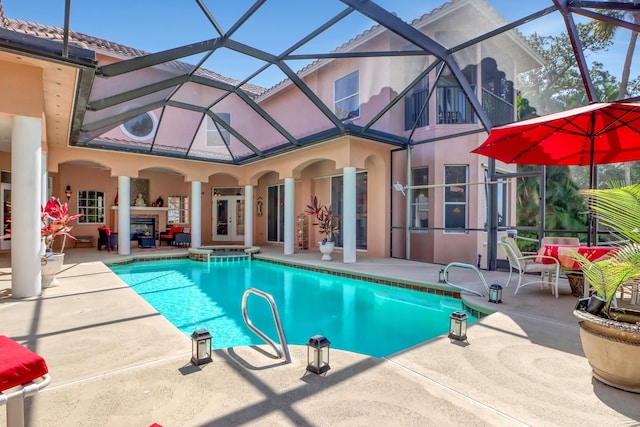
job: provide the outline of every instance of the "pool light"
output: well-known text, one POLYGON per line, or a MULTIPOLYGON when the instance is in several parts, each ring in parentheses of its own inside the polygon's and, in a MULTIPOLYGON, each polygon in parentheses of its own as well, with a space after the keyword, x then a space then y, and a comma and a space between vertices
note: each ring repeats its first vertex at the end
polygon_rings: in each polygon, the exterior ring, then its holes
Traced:
POLYGON ((192 355, 191 362, 195 365, 199 365, 211 362, 211 341, 212 337, 207 329, 197 329, 192 334, 192 355))
POLYGON ((502 286, 498 284, 492 284, 489 289, 489 302, 497 303, 501 303, 502 294, 502 290, 503 290, 502 286))
POLYGON ((318 375, 325 373, 330 369, 329 362, 329 351, 330 341, 325 337, 321 335, 313 335, 307 343, 307 354, 308 364, 306 370, 315 374, 318 375))
POLYGON ((448 337, 459 341, 465 341, 467 338, 466 334, 467 324, 467 313, 460 311, 455 311, 450 316, 450 331, 448 337))

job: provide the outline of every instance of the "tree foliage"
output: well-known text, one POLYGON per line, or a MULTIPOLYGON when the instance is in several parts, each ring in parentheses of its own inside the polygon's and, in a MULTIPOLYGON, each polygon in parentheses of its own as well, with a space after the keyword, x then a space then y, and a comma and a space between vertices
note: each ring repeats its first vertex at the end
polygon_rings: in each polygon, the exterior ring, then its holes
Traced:
MULTIPOLYGON (((517 103, 519 120, 571 109, 590 103, 586 91, 568 34, 564 32, 558 35, 543 36, 535 33, 528 38, 529 42, 539 53, 545 64, 520 76, 517 103)), ((550 230, 586 230, 586 204, 583 196, 579 194, 579 188, 588 188, 589 167, 564 167, 547 167, 546 198, 546 228, 550 230)), ((605 52, 612 46, 616 28, 598 21, 592 21, 575 25, 587 60, 605 52)), ((517 218, 519 226, 536 226, 539 221, 539 195, 537 178, 523 178, 518 180, 517 218)), ((593 60, 589 65, 589 73, 599 102, 618 100, 621 87, 617 78, 604 68, 603 63, 593 60)), ((598 166, 599 179, 601 183, 624 180, 625 174, 624 167, 619 164, 598 166)), ((628 97, 640 94, 640 76, 630 80, 625 92, 628 97)), ((630 165, 632 182, 640 182, 640 163, 636 162, 630 165)), ((518 171, 536 170, 541 166, 527 166, 520 165, 518 171)))

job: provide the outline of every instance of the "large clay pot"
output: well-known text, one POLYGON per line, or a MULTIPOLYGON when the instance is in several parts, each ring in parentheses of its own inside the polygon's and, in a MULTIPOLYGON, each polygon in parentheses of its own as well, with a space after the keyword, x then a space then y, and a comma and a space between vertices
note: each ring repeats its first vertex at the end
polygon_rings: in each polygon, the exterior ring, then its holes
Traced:
POLYGON ((41 282, 42 288, 52 287, 59 285, 56 275, 62 270, 64 259, 64 254, 47 254, 42 257, 41 266, 41 282))
POLYGON ((624 390, 636 393, 640 393, 640 337, 640 325, 616 321, 592 315, 580 310, 574 310, 574 315, 580 319, 580 336, 584 353, 592 368, 593 376, 605 384, 624 390))
POLYGON ((320 250, 323 255, 321 259, 327 261, 331 261, 332 259, 331 255, 333 251, 335 246, 335 242, 319 242, 319 246, 320 250))

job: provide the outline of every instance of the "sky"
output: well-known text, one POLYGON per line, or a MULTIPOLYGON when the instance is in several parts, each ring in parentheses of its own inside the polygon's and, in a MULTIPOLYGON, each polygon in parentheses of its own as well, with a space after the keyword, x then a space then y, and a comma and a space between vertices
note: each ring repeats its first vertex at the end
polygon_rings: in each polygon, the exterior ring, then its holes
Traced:
MULTIPOLYGON (((71 0, 70 29, 149 52, 155 52, 217 37, 217 32, 193 0, 113 0, 97 3, 91 0, 71 0)), ((267 0, 257 13, 233 35, 232 39, 277 55, 345 8, 344 4, 337 0, 267 0)), ((60 27, 64 24, 64 0, 0 0, 6 17, 60 27)), ((345 19, 300 49, 296 53, 329 52, 372 26, 374 22, 355 13, 345 19)), ((241 79, 264 64, 260 61, 227 50, 214 54, 205 67, 229 77, 241 79)), ((408 22, 440 6, 444 0, 377 0, 375 3, 395 13, 402 19, 408 22)), ((223 29, 227 31, 245 11, 254 4, 255 0, 234 0, 230 2, 218 0, 203 0, 223 29)), ((508 0, 486 0, 496 11, 510 21, 520 18, 553 4, 551 0, 538 0, 527 2, 508 0)), ((565 28, 559 13, 550 16, 518 28, 521 33, 556 34, 565 28)), ((629 33, 625 29, 626 35, 621 30, 614 50, 604 59, 613 75, 620 74, 629 33)), ((284 74, 274 66, 251 82, 268 87, 285 78, 284 74)), ((295 71, 308 63, 304 61, 292 61, 290 65, 295 71)), ((461 27, 466 37, 475 36, 474 29, 461 27)), ((185 62, 195 63, 202 57, 184 58, 185 62)))

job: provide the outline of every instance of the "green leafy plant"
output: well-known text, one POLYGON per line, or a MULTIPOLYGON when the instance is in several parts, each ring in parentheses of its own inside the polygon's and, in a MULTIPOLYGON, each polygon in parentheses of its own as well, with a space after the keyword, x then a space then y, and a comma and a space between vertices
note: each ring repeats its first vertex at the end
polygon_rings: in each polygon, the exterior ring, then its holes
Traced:
POLYGON ((624 186, 613 182, 608 189, 594 189, 581 191, 587 196, 587 204, 601 224, 609 227, 614 235, 623 242, 613 254, 605 259, 590 261, 574 251, 574 255, 578 262, 585 278, 593 288, 597 295, 605 301, 605 307, 603 311, 609 313, 613 301, 619 289, 630 281, 640 277, 640 185, 624 186))
POLYGON ((319 233, 326 236, 326 241, 332 241, 335 235, 337 235, 339 228, 339 218, 334 214, 330 205, 326 205, 319 203, 317 197, 315 196, 311 198, 311 203, 306 207, 305 212, 308 215, 314 217, 316 221, 312 225, 317 225, 319 233))

